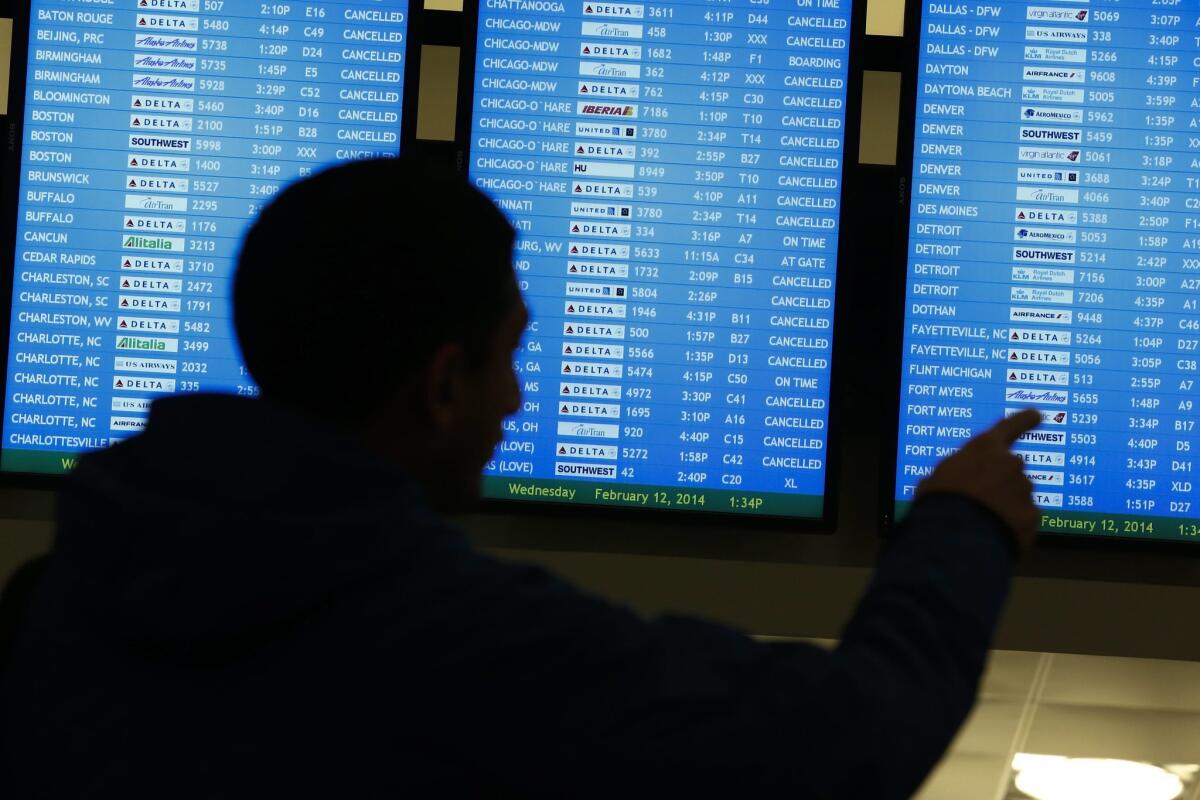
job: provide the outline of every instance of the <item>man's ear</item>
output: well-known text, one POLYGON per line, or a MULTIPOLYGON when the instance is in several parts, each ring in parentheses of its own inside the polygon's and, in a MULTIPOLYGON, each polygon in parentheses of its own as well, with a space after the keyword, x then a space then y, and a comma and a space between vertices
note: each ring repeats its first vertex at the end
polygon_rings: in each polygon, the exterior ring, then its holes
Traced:
POLYGON ((466 404, 471 401, 466 371, 467 365, 462 346, 457 343, 449 342, 441 345, 436 349, 429 360, 426 370, 422 398, 429 419, 438 430, 455 427, 466 404))

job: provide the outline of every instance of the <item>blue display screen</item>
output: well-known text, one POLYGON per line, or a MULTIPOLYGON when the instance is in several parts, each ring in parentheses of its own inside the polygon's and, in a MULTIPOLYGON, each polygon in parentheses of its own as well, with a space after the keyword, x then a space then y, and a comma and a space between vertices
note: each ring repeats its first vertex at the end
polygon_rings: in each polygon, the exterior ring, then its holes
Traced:
POLYGON ((895 500, 903 506, 937 459, 998 418, 1030 404, 1043 410, 1045 423, 1018 442, 1047 531, 1085 535, 1187 540, 1200 536, 1200 434, 1200 99, 1200 11, 1178 0, 1021 1, 988 3, 924 2, 921 31, 895 500))
POLYGON ((31 10, 10 341, 0 467, 10 471, 55 473, 70 469, 80 451, 100 447, 142 429, 151 400, 175 392, 215 391, 253 394, 257 391, 239 360, 231 329, 228 289, 240 238, 262 204, 288 182, 335 161, 398 153, 407 16, 406 0, 252 3, 212 0, 120 0, 105 4, 34 0, 31 10))
POLYGON ((508 213, 519 233, 515 262, 533 317, 517 362, 525 399, 485 475, 485 493, 494 498, 814 518, 823 512, 850 10, 849 0, 632 3, 579 0, 482 0, 479 20, 469 163, 469 177, 508 213))

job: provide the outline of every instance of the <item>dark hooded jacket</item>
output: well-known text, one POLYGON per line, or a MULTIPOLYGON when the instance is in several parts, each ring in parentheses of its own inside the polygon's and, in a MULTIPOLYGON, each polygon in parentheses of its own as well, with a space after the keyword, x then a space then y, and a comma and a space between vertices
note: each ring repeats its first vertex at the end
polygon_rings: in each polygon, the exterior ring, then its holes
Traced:
POLYGON ((0 688, 0 798, 207 798, 543 796, 564 797, 787 793, 803 798, 902 798, 910 795, 939 758, 972 705, 990 639, 1009 584, 1010 550, 1000 520, 961 497, 935 495, 915 504, 834 652, 803 644, 763 644, 725 627, 676 616, 648 621, 533 568, 499 562, 473 550, 462 533, 435 517, 403 473, 316 425, 257 400, 195 395, 156 402, 145 433, 82 459, 59 496, 57 540, 47 568, 29 598, 0 688))

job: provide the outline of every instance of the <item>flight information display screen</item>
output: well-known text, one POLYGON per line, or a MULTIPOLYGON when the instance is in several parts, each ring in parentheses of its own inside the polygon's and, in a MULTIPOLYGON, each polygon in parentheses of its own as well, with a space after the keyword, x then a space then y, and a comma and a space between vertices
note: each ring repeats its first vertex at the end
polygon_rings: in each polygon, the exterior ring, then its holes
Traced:
POLYGON ((142 429, 151 400, 175 392, 215 391, 253 394, 257 391, 237 356, 227 295, 240 238, 260 207, 287 182, 336 161, 399 153, 407 0, 253 3, 206 0, 116 0, 106 3, 33 0, 31 10, 10 337, 0 469, 54 474, 71 468, 79 451, 97 448, 142 429))
POLYGON ((485 474, 485 494, 494 498, 800 517, 821 516, 826 482, 829 386, 842 165, 850 0, 749 0, 637 3, 578 0, 482 0, 479 19, 469 166, 470 178, 508 213, 519 233, 515 262, 533 317, 517 362, 526 400, 485 474))
POLYGON ((902 508, 936 460, 999 417, 1031 404, 1043 410, 1044 423, 1014 448, 1026 463, 1046 531, 1084 535, 1184 540, 1200 536, 1200 434, 1200 74, 1200 10, 1179 0, 1007 0, 998 3, 925 2, 921 29, 895 498, 902 508))

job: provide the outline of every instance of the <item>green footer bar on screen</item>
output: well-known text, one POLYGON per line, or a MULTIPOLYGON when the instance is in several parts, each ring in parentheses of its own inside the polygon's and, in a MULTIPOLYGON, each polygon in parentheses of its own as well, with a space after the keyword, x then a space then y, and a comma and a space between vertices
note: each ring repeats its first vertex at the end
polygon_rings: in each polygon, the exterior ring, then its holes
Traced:
POLYGON ((36 451, 4 449, 0 454, 0 471, 17 473, 64 474, 74 469, 79 457, 78 453, 50 451, 36 451))
MULTIPOLYGON (((1170 541, 1200 541, 1200 519, 1186 519, 1145 515, 1141 516, 1073 511, 1060 511, 1043 509, 1040 530, 1046 533, 1099 537, 1148 539, 1170 541)), ((897 501, 895 507, 897 520, 903 519, 912 505, 911 501, 897 501)))
POLYGON ((823 498, 819 496, 641 485, 622 485, 602 482, 486 476, 483 480, 482 495, 491 499, 540 501, 567 504, 622 507, 657 508, 686 511, 719 512, 775 516, 816 518, 823 514, 823 498))

